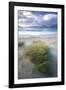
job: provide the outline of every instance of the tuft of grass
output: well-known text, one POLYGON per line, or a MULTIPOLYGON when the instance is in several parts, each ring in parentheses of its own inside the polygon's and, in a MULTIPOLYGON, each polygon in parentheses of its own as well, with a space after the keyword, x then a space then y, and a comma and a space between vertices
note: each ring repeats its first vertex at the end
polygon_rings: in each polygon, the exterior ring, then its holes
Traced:
POLYGON ((25 56, 30 58, 30 61, 35 64, 36 67, 40 72, 49 74, 51 65, 50 62, 51 64, 50 55, 49 48, 45 43, 41 42, 36 42, 38 43, 32 43, 32 45, 28 46, 25 50, 25 56))

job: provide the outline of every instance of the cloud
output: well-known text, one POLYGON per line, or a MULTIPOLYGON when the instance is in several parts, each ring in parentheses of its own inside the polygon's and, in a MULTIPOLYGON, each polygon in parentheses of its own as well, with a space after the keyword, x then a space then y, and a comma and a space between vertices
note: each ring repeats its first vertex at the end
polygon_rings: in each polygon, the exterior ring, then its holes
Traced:
POLYGON ((58 18, 57 17, 57 15, 53 14, 47 14, 43 16, 43 20, 48 20, 46 21, 50 20, 58 18))
POLYGON ((32 13, 28 11, 23 11, 23 16, 28 17, 32 17, 32 13))
POLYGON ((18 21, 18 25, 22 27, 48 27, 56 25, 55 26, 57 25, 57 14, 51 13, 44 13, 46 12, 43 13, 39 12, 39 14, 35 12, 31 11, 21 11, 19 12, 18 13, 18 18, 19 16, 18 21))

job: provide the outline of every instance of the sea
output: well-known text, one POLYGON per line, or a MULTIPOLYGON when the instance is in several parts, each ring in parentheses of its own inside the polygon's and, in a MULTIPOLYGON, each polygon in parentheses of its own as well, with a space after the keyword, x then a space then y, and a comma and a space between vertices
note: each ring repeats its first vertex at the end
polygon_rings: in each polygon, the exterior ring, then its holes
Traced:
POLYGON ((22 27, 18 27, 18 33, 19 37, 26 36, 38 36, 51 37, 56 36, 58 31, 56 27, 46 28, 42 27, 44 28, 40 28, 32 27, 34 28, 30 27, 31 28, 26 27, 20 28, 22 27))

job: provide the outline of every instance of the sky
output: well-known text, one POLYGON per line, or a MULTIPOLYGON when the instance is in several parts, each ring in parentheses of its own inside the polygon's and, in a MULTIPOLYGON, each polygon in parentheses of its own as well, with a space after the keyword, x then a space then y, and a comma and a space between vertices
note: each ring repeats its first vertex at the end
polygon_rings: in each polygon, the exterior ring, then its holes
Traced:
POLYGON ((57 27, 57 13, 55 12, 50 12, 36 11, 26 11, 18 10, 18 26, 21 27, 35 28, 33 27, 38 28, 46 28, 44 27, 48 28, 53 27, 57 27))

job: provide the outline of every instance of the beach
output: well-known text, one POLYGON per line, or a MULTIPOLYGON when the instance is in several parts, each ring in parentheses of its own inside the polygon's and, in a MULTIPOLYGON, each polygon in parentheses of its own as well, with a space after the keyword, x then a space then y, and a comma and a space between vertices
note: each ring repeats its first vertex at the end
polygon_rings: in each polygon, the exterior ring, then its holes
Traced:
MULTIPOLYGON (((24 54, 24 50, 23 47, 19 47, 18 45, 18 79, 34 78, 44 78, 49 77, 35 69, 35 67, 33 63, 29 60, 25 58, 24 54)), ((24 42, 26 46, 28 45, 32 45, 30 44, 34 41, 35 42, 40 41, 45 43, 49 46, 51 54, 52 54, 53 62, 52 60, 53 65, 52 63, 53 66, 52 66, 54 70, 53 69, 54 73, 52 77, 56 77, 57 75, 57 36, 52 36, 54 37, 50 36, 52 37, 37 36, 36 37, 34 36, 27 35, 29 36, 23 36, 18 38, 18 43, 20 43, 24 42)))

